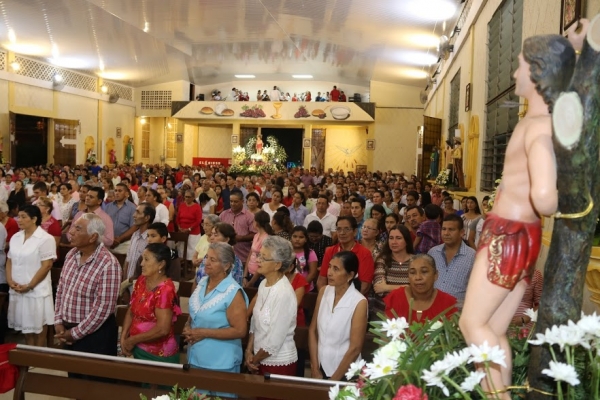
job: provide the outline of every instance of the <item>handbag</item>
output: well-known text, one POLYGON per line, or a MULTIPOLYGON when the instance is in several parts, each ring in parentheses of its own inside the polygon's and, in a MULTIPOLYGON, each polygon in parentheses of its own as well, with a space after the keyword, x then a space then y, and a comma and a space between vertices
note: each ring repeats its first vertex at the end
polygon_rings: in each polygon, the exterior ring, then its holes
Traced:
POLYGON ((11 343, 9 344, 4 344, 0 345, 0 393, 6 393, 11 390, 15 388, 19 374, 19 370, 17 366, 10 364, 8 360, 9 351, 16 348, 16 344, 11 343))

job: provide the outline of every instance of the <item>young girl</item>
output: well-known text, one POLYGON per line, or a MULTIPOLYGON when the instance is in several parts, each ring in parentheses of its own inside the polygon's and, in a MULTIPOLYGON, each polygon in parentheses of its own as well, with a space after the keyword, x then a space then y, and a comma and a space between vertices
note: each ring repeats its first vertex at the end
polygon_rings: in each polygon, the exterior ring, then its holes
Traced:
POLYGON ((292 231, 291 241, 296 257, 296 261, 299 273, 303 276, 310 285, 309 290, 312 291, 318 275, 317 264, 318 260, 315 252, 309 248, 309 242, 307 229, 303 226, 295 226, 292 231))
POLYGON ((257 272, 258 266, 258 257, 264 240, 267 236, 275 234, 270 224, 270 217, 265 211, 258 211, 254 217, 254 225, 257 233, 254 236, 252 243, 251 250, 246 263, 244 271, 244 280, 243 278, 244 287, 256 287, 260 284, 259 275, 257 272))

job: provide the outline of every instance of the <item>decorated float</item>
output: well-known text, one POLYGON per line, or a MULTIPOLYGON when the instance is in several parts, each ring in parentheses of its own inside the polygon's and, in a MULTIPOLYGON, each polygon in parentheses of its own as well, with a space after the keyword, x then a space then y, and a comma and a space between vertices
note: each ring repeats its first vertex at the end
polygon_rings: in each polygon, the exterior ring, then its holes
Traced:
POLYGON ((285 149, 280 145, 274 136, 268 136, 266 139, 266 146, 263 141, 260 131, 256 137, 250 138, 244 147, 238 146, 233 149, 232 165, 229 169, 229 173, 236 175, 263 175, 267 174, 271 175, 280 171, 285 171, 287 156, 285 149))

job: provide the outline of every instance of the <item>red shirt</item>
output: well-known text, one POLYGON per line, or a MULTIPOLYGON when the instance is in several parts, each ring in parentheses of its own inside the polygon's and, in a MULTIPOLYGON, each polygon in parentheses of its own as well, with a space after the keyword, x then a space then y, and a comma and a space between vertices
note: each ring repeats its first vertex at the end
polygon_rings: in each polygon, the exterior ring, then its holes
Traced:
POLYGON ((330 93, 331 99, 332 101, 337 102, 339 100, 340 92, 338 89, 333 89, 330 93))
POLYGON ((177 225, 180 229, 191 229, 190 232, 191 235, 196 235, 200 234, 200 225, 202 218, 202 209, 196 202, 189 206, 184 202, 179 206, 177 213, 176 221, 177 225))
POLYGON ((293 201, 293 197, 287 196, 282 199, 282 203, 287 207, 290 207, 292 205, 293 201))
POLYGON ((10 217, 9 217, 5 225, 5 228, 7 232, 7 237, 5 242, 10 243, 10 240, 14 234, 16 234, 19 230, 18 224, 14 218, 10 217))
MULTIPOLYGON (((291 284, 295 292, 298 288, 305 287, 305 294, 309 292, 311 286, 307 282, 303 275, 296 273, 293 280, 291 284)), ((305 316, 302 302, 298 305, 297 316, 297 326, 306 326, 305 316)))
POLYGON ((385 313, 390 318, 395 318, 393 315, 392 310, 396 312, 397 316, 406 318, 409 322, 415 322, 427 320, 434 320, 439 314, 448 309, 445 315, 447 318, 458 311, 456 307, 456 298, 438 289, 435 299, 428 309, 422 311, 422 315, 418 318, 417 311, 413 309, 410 318, 408 314, 410 309, 410 305, 406 296, 405 287, 400 287, 392 292, 383 299, 386 305, 385 313))
MULTIPOLYGON (((372 284, 374 276, 374 261, 371 252, 365 247, 356 242, 351 250, 358 257, 359 263, 358 279, 362 282, 372 284)), ((325 252, 319 275, 327 278, 327 275, 329 264, 334 255, 342 250, 340 244, 336 244, 336 245, 328 247, 325 252)))

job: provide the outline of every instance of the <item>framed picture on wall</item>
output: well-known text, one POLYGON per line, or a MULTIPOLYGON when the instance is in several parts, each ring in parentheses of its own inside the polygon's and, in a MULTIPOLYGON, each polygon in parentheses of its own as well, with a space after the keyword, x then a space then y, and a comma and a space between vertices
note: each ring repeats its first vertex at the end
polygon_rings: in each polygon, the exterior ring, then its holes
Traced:
POLYGON ((303 148, 311 148, 311 139, 309 138, 304 138, 303 141, 303 148))
POLYGON ((367 150, 374 150, 375 148, 375 140, 373 139, 368 139, 367 142, 367 150))
POLYGON ((182 143, 183 141, 183 134, 176 134, 176 142, 178 143, 182 143))
POLYGON ((239 136, 237 135, 232 135, 231 138, 231 143, 234 144, 238 144, 239 142, 239 136))
POLYGON ((121 138, 122 136, 122 131, 120 127, 119 127, 117 128, 116 129, 116 138, 121 138))
POLYGON ((356 165, 356 173, 357 175, 366 174, 367 172, 367 165, 356 165))
POLYGON ((564 33, 568 28, 579 20, 582 14, 583 0, 561 0, 561 33, 564 33))

